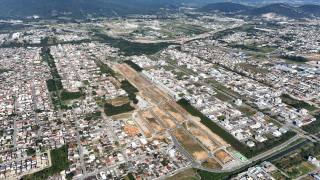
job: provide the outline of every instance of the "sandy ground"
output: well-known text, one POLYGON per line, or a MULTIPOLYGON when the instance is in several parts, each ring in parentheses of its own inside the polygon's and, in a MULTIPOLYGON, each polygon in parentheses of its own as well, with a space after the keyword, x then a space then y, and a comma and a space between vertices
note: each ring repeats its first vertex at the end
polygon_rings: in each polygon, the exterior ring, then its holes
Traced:
POLYGON ((217 159, 221 161, 221 162, 225 164, 231 161, 232 159, 232 158, 228 153, 223 150, 219 150, 213 154, 215 155, 213 156, 217 157, 217 159))
POLYGON ((181 129, 176 129, 173 133, 173 134, 187 151, 197 160, 200 161, 205 160, 207 157, 208 159, 208 153, 194 140, 187 134, 181 129))

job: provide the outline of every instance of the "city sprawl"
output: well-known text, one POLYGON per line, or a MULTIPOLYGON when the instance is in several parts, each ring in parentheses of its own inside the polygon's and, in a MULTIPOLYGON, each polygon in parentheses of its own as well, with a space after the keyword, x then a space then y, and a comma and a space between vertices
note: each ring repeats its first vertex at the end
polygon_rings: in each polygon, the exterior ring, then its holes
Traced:
POLYGON ((259 18, 233 18, 221 15, 196 12, 183 8, 180 13, 168 14, 164 17, 139 15, 126 18, 100 18, 77 22, 65 20, 56 21, 36 19, 24 21, 16 20, 1 20, 0 24, 5 24, 10 30, 0 29, 0 179, 182 179, 189 177, 205 179, 210 175, 214 179, 295 179, 320 178, 320 23, 319 19, 299 20, 259 18), (19 29, 10 29, 11 25, 21 25, 19 29))

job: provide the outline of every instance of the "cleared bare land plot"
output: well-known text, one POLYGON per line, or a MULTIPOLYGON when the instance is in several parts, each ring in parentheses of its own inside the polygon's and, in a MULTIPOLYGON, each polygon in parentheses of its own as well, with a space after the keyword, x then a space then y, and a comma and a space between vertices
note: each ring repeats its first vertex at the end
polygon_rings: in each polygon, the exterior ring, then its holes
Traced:
POLYGON ((114 106, 120 106, 124 104, 126 104, 130 102, 129 98, 126 96, 122 96, 118 97, 114 99, 108 100, 107 103, 109 103, 113 105, 114 106))
POLYGON ((195 117, 191 118, 192 121, 199 129, 200 130, 206 133, 208 137, 212 140, 217 144, 218 144, 220 148, 220 146, 230 147, 230 144, 229 144, 221 138, 221 137, 214 133, 204 125, 201 123, 199 118, 195 117))
POLYGON ((160 123, 157 121, 155 117, 151 114, 149 110, 139 111, 139 117, 140 115, 141 119, 145 121, 152 129, 153 130, 157 132, 162 132, 164 130, 160 123))
POLYGON ((209 158, 203 162, 202 165, 203 167, 211 169, 220 169, 223 167, 218 163, 220 162, 218 162, 213 158, 209 158))
POLYGON ((315 54, 310 54, 305 57, 310 61, 320 61, 320 54, 314 53, 315 54))
POLYGON ((187 118, 186 119, 185 115, 184 115, 181 113, 185 111, 180 111, 180 109, 175 108, 172 104, 174 103, 165 103, 163 106, 163 107, 166 111, 168 113, 178 121, 178 123, 180 123, 184 122, 187 118))
POLYGON ((147 86, 149 86, 152 84, 144 78, 129 66, 130 65, 124 64, 117 64, 115 67, 123 74, 125 78, 126 78, 132 83, 139 89, 141 89, 147 86))
POLYGON ((140 93, 142 97, 144 97, 148 101, 153 104, 157 105, 165 101, 166 99, 166 97, 159 93, 157 93, 156 88, 157 87, 154 87, 150 88, 145 88, 142 90, 139 91, 142 93, 140 93))
POLYGON ((146 122, 141 119, 142 118, 137 115, 135 115, 134 118, 135 121, 140 128, 141 130, 145 136, 145 137, 149 138, 152 137, 152 131, 151 133, 150 128, 146 122))
POLYGON ((186 122, 184 125, 188 131, 202 143, 208 150, 213 151, 215 150, 220 146, 217 144, 209 138, 207 134, 200 128, 194 124, 190 122, 186 122))
POLYGON ((176 137, 179 142, 184 148, 187 151, 197 160, 201 161, 207 159, 208 157, 208 153, 194 140, 180 128, 177 128, 174 132, 173 130, 173 135, 176 137))
POLYGON ((135 126, 133 125, 128 125, 128 124, 124 126, 124 130, 126 133, 127 134, 130 136, 134 136, 140 133, 139 129, 135 126))
POLYGON ((113 121, 114 120, 118 120, 129 119, 132 117, 132 112, 127 112, 129 113, 125 113, 112 116, 113 121))
POLYGON ((128 65, 126 64, 118 64, 114 67, 116 67, 124 77, 138 89, 142 97, 146 98, 150 103, 157 104, 170 98, 167 94, 155 86, 145 78, 138 73, 128 65))
POLYGON ((218 151, 214 153, 214 156, 224 164, 225 164, 233 160, 232 156, 229 154, 224 150, 218 150, 218 151))
POLYGON ((154 113, 163 124, 168 128, 175 128, 176 126, 175 121, 171 118, 161 109, 157 107, 154 107, 152 110, 154 113))

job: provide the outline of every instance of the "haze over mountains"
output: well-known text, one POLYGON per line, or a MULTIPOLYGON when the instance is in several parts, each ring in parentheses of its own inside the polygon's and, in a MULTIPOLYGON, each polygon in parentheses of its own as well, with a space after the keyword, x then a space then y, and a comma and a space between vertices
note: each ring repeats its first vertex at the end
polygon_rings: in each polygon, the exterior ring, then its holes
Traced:
MULTIPOLYGON (((9 17, 7 18, 23 17, 35 15, 46 18, 63 14, 72 17, 87 17, 88 15, 97 16, 119 16, 131 14, 153 14, 164 8, 167 9, 176 9, 183 5, 188 5, 197 7, 201 7, 211 3, 215 3, 222 0, 0 0, 0 17, 9 17)), ((296 14, 294 11, 300 10, 304 12, 309 11, 309 10, 316 14, 318 13, 317 7, 302 7, 298 9, 290 7, 286 8, 278 5, 267 7, 272 9, 252 9, 252 7, 241 5, 227 3, 223 4, 219 3, 217 8, 212 4, 202 9, 210 11, 210 7, 216 9, 224 11, 224 9, 229 12, 242 11, 242 12, 246 11, 247 13, 250 8, 250 13, 258 14, 266 11, 273 10, 282 11, 285 8, 288 13, 294 17, 301 17, 300 13, 296 14)), ((232 2, 247 4, 257 4, 271 2, 273 1, 249 0, 232 0, 232 2)), ((288 2, 298 3, 304 2, 305 3, 316 3, 318 0, 308 0, 300 1, 293 0, 288 2)), ((280 2, 287 2, 289 0, 284 0, 280 2)), ((275 1, 279 3, 279 0, 275 1)))
POLYGON ((257 16, 261 16, 265 14, 271 13, 282 16, 290 18, 301 18, 320 17, 320 6, 318 5, 312 4, 308 4, 297 6, 282 3, 278 3, 260 6, 248 6, 240 4, 232 3, 212 3, 214 4, 209 4, 199 9, 199 11, 206 12, 212 12, 217 11, 222 12, 227 14, 242 15, 257 16))

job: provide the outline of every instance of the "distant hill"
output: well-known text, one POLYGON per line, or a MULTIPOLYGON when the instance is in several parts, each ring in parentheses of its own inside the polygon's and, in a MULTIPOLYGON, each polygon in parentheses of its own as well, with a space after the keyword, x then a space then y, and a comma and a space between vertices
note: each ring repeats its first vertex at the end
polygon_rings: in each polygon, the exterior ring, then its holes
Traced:
POLYGON ((262 16, 260 15, 271 13, 290 18, 296 18, 294 19, 302 18, 315 17, 313 16, 320 17, 320 6, 318 5, 309 5, 295 6, 283 3, 268 4, 268 5, 252 7, 253 6, 248 6, 240 4, 232 3, 212 3, 214 4, 209 4, 203 7, 198 9, 199 11, 204 12, 208 12, 219 11, 223 13, 225 13, 237 15, 239 14, 253 16, 262 16))
POLYGON ((258 16, 269 13, 273 13, 279 15, 292 18, 301 18, 305 17, 305 14, 301 13, 298 9, 287 4, 279 3, 275 4, 272 4, 257 8, 255 8, 251 10, 246 12, 246 14, 251 15, 258 16))
POLYGON ((217 3, 209 4, 199 9, 200 11, 209 12, 218 11, 226 13, 230 13, 241 12, 247 11, 252 8, 251 7, 240 4, 228 2, 220 2, 222 3, 217 3))
MULTIPOLYGON (((94 17, 107 16, 123 16, 131 14, 155 14, 162 11, 162 9, 166 9, 175 10, 184 5, 191 5, 195 7, 204 6, 198 10, 205 12, 209 12, 218 11, 230 14, 234 13, 252 15, 258 16, 264 13, 274 13, 290 17, 296 18, 300 17, 319 16, 320 6, 312 5, 305 5, 298 7, 280 3, 268 5, 261 7, 252 7, 253 5, 270 2, 274 2, 275 0, 229 0, 230 2, 220 2, 224 0, 0 0, 0 18, 19 18, 29 16, 37 15, 43 18, 49 18, 59 16, 64 16, 78 18, 88 17, 90 15, 94 17), (242 3, 250 4, 248 5, 243 5, 242 3), (239 4, 231 2, 240 2, 239 4)), ((294 2, 298 1, 299 2, 319 2, 319 0, 277 0, 278 1, 294 2)))
POLYGON ((304 5, 299 7, 298 9, 305 14, 313 15, 319 17, 320 17, 320 5, 314 5, 308 4, 310 5, 304 5))
POLYGON ((41 17, 51 17, 62 14, 67 15, 71 17, 84 17, 89 14, 99 16, 119 16, 138 13, 140 14, 153 13, 157 12, 161 8, 174 8, 181 4, 181 0, 158 0, 160 1, 152 0, 0 0, 0 17, 24 17, 28 16, 37 15, 41 17))

